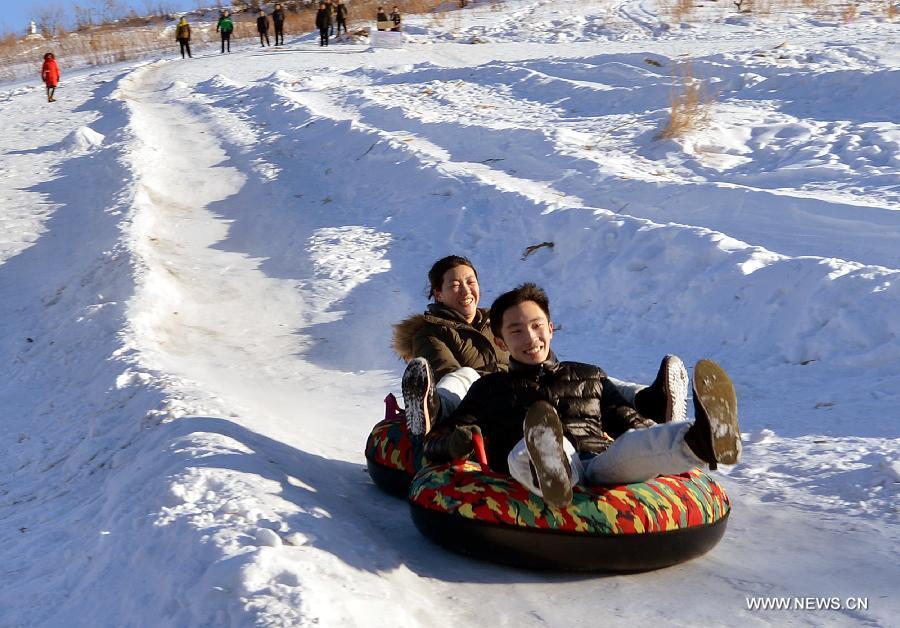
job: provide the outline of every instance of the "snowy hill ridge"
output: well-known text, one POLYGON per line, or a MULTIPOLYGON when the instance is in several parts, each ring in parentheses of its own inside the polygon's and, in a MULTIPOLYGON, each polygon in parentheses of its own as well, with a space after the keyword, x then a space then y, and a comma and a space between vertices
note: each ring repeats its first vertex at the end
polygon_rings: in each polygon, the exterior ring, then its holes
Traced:
POLYGON ((872 17, 841 27, 804 14, 738 23, 724 15, 679 30, 647 2, 585 2, 563 8, 538 0, 520 0, 496 12, 485 6, 444 18, 410 18, 405 51, 342 45, 323 52, 304 40, 275 53, 248 47, 230 55, 114 67, 67 76, 53 109, 30 86, 0 90, 0 198, 0 359, 6 365, 2 401, 0 626, 427 626, 498 619, 512 625, 577 625, 589 617, 616 617, 637 625, 671 624, 676 606, 690 625, 888 625, 900 609, 894 588, 900 519, 900 436, 896 409, 900 396, 900 212, 900 131, 894 105, 900 86, 895 26, 872 17), (745 442, 743 463, 718 474, 735 507, 725 538, 707 557, 655 573, 592 577, 524 572, 452 555, 418 537, 403 503, 377 492, 365 472, 362 447, 387 392, 398 392, 402 364, 390 351, 390 324, 424 307, 425 272, 432 261, 452 251, 470 255, 478 267, 484 305, 517 282, 535 281, 549 290, 561 357, 598 363, 618 377, 648 382, 664 353, 718 360, 736 382, 745 442), (694 74, 715 91, 709 124, 676 141, 658 140, 687 51, 694 74), (865 596, 869 608, 799 613, 751 611, 744 600, 758 596, 865 596), (526 246, 554 242, 522 259, 526 246))

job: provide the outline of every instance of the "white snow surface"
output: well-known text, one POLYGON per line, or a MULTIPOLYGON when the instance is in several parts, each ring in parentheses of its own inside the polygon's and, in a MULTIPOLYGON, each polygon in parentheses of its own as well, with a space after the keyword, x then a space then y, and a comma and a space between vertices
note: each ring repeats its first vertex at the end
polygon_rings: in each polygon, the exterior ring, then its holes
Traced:
POLYGON ((897 26, 870 6, 853 23, 809 9, 753 18, 710 4, 693 22, 675 23, 650 0, 567 2, 520 0, 432 17, 409 17, 405 49, 369 51, 363 43, 318 48, 314 36, 296 37, 280 50, 237 45, 234 52, 67 72, 51 106, 39 84, 0 86, 0 364, 0 626, 563 626, 584 625, 896 626, 900 545, 900 60, 897 26), (668 569, 632 575, 569 575, 517 570, 448 553, 417 534, 404 503, 377 490, 366 474, 363 447, 388 391, 398 393, 403 364, 390 351, 391 324, 425 307, 425 273, 433 260, 450 253, 468 254, 479 268, 483 305, 523 280, 547 287, 558 327, 553 346, 562 358, 597 363, 619 379, 650 381, 664 353, 718 360, 735 380, 745 444, 742 462, 715 474, 729 492, 734 509, 723 541, 706 556, 668 569), (708 124, 676 141, 658 140, 678 74, 686 63, 714 94, 708 124), (841 610, 753 611, 746 606, 751 597, 839 597, 841 610), (523 259, 526 246, 554 242, 523 259), (865 610, 842 602, 866 597, 865 610))

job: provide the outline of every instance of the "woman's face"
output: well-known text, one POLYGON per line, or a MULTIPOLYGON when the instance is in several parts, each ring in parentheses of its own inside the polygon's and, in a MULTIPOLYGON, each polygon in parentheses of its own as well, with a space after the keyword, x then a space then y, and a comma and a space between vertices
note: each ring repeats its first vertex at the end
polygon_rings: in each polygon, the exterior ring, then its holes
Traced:
POLYGON ((441 288, 433 291, 435 301, 461 314, 468 322, 472 322, 476 314, 480 296, 480 289, 474 269, 464 265, 458 265, 444 272, 441 288))

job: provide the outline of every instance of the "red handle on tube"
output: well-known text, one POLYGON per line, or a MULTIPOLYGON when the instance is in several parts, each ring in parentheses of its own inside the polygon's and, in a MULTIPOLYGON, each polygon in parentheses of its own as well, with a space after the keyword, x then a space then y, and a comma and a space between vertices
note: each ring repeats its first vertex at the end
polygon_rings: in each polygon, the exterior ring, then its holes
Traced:
POLYGON ((385 420, 393 420, 397 418, 400 413, 399 406, 395 396, 391 393, 390 393, 384 398, 385 408, 385 420))
POLYGON ((482 436, 480 432, 475 432, 472 436, 473 445, 479 463, 486 467, 488 464, 486 453, 482 436))

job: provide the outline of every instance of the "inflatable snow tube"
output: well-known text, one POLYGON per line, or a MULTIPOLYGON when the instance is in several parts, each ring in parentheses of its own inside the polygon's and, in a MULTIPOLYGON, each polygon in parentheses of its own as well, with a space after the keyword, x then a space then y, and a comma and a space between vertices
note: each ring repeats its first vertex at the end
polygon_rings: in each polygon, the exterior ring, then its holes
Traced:
POLYGON ((724 533, 730 509, 729 499, 720 485, 698 469, 679 476, 661 476, 645 483, 599 487, 575 486, 573 504, 563 509, 551 508, 508 475, 494 472, 474 462, 425 467, 415 476, 409 490, 410 509, 415 525, 426 537, 450 549, 479 558, 534 569, 577 571, 642 571, 660 568, 698 557, 716 545, 724 533))
POLYGON ((406 428, 405 416, 398 406, 394 396, 390 393, 385 399, 385 418, 374 426, 367 440, 365 452, 369 474, 376 486, 390 494, 401 497, 407 496, 409 487, 416 470, 415 462, 416 452, 406 428))

